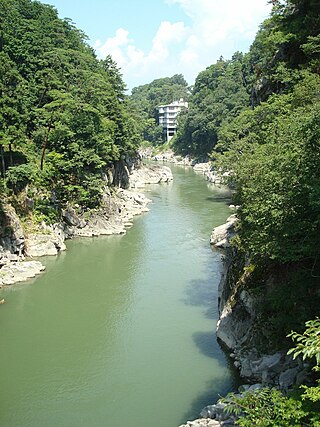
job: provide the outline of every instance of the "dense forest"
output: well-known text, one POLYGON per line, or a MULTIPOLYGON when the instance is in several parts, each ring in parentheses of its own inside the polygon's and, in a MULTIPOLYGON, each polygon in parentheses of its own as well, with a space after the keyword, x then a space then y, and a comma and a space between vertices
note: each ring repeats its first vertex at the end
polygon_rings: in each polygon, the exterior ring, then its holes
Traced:
POLYGON ((137 122, 130 112, 121 74, 110 57, 100 61, 96 57, 93 50, 86 42, 86 36, 67 19, 61 20, 52 6, 29 0, 1 0, 0 15, 1 26, 0 37, 0 136, 1 190, 2 196, 17 196, 23 189, 34 202, 34 213, 52 221, 65 203, 69 200, 89 208, 99 205, 103 187, 105 183, 104 176, 106 169, 128 154, 136 152, 141 139, 137 122))
POLYGON ((165 143, 165 136, 162 127, 158 125, 158 112, 157 108, 159 105, 168 104, 181 98, 187 101, 189 97, 190 89, 184 78, 180 73, 171 77, 168 77, 157 79, 149 83, 132 89, 132 93, 129 99, 130 104, 140 124, 140 131, 144 142, 153 146, 158 146, 165 143))

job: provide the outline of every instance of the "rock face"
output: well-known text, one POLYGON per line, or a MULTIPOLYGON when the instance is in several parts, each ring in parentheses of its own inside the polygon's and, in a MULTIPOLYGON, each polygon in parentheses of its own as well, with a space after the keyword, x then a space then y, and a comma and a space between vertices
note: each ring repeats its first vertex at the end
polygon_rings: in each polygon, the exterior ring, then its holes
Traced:
POLYGON ((230 246, 229 241, 230 243, 230 240, 236 233, 235 229, 238 222, 238 217, 234 214, 227 219, 226 223, 214 228, 212 232, 210 240, 210 244, 216 246, 214 247, 222 248, 226 248, 230 246))
POLYGON ((106 178, 106 182, 112 182, 117 181, 132 189, 117 188, 111 192, 109 186, 105 186, 101 208, 86 213, 78 206, 67 206, 62 213, 62 222, 51 225, 43 223, 38 226, 32 225, 32 231, 24 232, 19 219, 13 207, 5 204, 2 207, 2 212, 0 228, 0 286, 12 284, 32 277, 44 270, 44 266, 38 261, 24 261, 25 257, 33 258, 48 255, 57 255, 57 253, 66 249, 64 241, 69 238, 81 236, 87 237, 125 233, 127 228, 132 225, 133 216, 149 211, 147 206, 150 201, 144 194, 137 192, 135 188, 143 187, 146 183, 166 183, 173 180, 171 170, 165 166, 140 167, 135 168, 133 164, 119 162, 106 178))
POLYGON ((65 238, 64 228, 62 224, 55 224, 51 226, 42 223, 36 233, 31 233, 26 236, 25 241, 25 246, 24 251, 26 256, 31 258, 35 257, 39 257, 47 255, 57 255, 57 252, 67 250, 64 242, 65 238))
POLYGON ((96 210, 84 219, 84 217, 76 213, 75 210, 68 209, 73 223, 78 225, 70 225, 66 224, 64 228, 64 232, 67 238, 71 238, 76 236, 81 237, 89 237, 103 235, 120 234, 124 234, 128 226, 132 225, 131 221, 134 216, 148 211, 147 204, 151 201, 141 193, 134 192, 130 190, 121 189, 117 189, 115 193, 111 195, 107 188, 105 197, 101 208, 96 210))
POLYGON ((169 182, 173 180, 172 172, 169 167, 163 166, 157 166, 151 165, 153 166, 145 167, 145 166, 134 169, 130 177, 130 188, 143 188, 147 184, 157 184, 163 182, 169 182))
POLYGON ((21 282, 34 277, 42 272, 46 268, 38 261, 19 261, 21 262, 9 263, 3 266, 0 270, 0 287, 3 285, 9 285, 13 284, 17 282, 21 282))
POLYGON ((201 172, 203 175, 211 170, 211 166, 210 162, 206 162, 204 163, 198 163, 193 166, 194 171, 199 172, 201 172))
POLYGON ((0 263, 5 263, 8 258, 13 255, 20 257, 22 254, 24 246, 24 233, 19 219, 13 207, 7 204, 2 204, 2 211, 0 219, 1 220, 0 227, 0 263))
POLYGON ((277 352, 269 354, 264 354, 256 350, 259 346, 259 340, 267 331, 268 325, 257 325, 257 308, 263 296, 250 293, 245 285, 250 276, 250 268, 245 269, 245 262, 229 244, 230 238, 235 235, 236 216, 232 215, 224 225, 214 229, 211 238, 211 243, 216 246, 226 248, 226 252, 224 261, 225 269, 221 277, 219 288, 219 310, 220 316, 217 325, 217 338, 233 353, 234 364, 243 379, 250 382, 258 382, 264 385, 273 386, 286 390, 302 381, 305 376, 302 361, 298 359, 294 360, 283 352, 277 352))

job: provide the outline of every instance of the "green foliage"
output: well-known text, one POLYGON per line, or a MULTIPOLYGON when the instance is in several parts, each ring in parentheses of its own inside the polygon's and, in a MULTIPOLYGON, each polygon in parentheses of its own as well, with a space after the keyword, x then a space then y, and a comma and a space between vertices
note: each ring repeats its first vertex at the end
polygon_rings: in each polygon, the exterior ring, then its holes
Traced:
POLYGON ((176 139, 174 143, 174 147, 177 152, 183 154, 190 154, 199 158, 205 159, 216 145, 218 141, 218 133, 220 128, 224 122, 228 122, 240 112, 244 107, 249 105, 249 96, 246 90, 246 83, 244 65, 245 60, 242 54, 236 53, 230 61, 225 61, 222 57, 218 62, 199 74, 196 80, 192 95, 190 99, 189 110, 180 116, 179 123, 179 128, 176 139))
POLYGON ((310 78, 299 84, 290 96, 274 96, 266 103, 249 112, 245 112, 239 116, 225 135, 224 150, 229 144, 229 150, 220 157, 221 166, 233 171, 232 177, 237 189, 236 202, 242 206, 239 212, 241 220, 240 236, 243 248, 251 254, 253 258, 268 258, 283 262, 289 262, 317 256, 317 235, 320 229, 320 206, 317 201, 320 193, 320 184, 318 172, 320 165, 320 105, 317 94, 320 88, 320 80, 318 76, 313 79, 317 89, 310 91, 310 78))
MULTIPOLYGON (((288 351, 288 354, 292 354, 294 359, 300 356, 302 356, 303 361, 307 359, 315 362, 313 365, 313 371, 320 372, 320 320, 317 316, 314 320, 310 320, 305 323, 305 330, 301 334, 293 331, 288 335, 296 345, 288 351)), ((310 386, 302 385, 301 388, 303 391, 301 398, 303 402, 309 402, 309 417, 313 426, 320 427, 320 381, 318 378, 316 386, 310 386)))
POLYGON ((292 340, 295 344, 295 347, 289 350, 288 354, 293 354, 294 359, 301 355, 303 360, 308 359, 315 357, 317 365, 320 365, 320 319, 316 318, 315 320, 311 320, 307 321, 305 325, 306 327, 305 331, 301 334, 293 331, 288 335, 292 340))
POLYGON ((7 182, 15 186, 19 185, 20 189, 26 186, 26 184, 31 182, 35 180, 37 171, 35 169, 33 165, 29 163, 25 164, 23 164, 16 166, 9 167, 9 168, 6 174, 6 178, 7 182))
POLYGON ((230 414, 238 415, 237 425, 244 427, 250 427, 254 426, 261 427, 297 427, 302 425, 301 420, 307 415, 302 408, 302 403, 293 398, 284 397, 279 390, 267 388, 246 392, 240 397, 230 393, 224 401, 227 405, 225 411, 230 414))
POLYGON ((157 79, 148 84, 136 87, 132 89, 132 93, 130 97, 130 104, 139 118, 140 126, 140 130, 143 140, 147 141, 156 146, 163 144, 165 141, 164 135, 161 127, 157 125, 158 121, 158 112, 157 108, 159 105, 168 104, 182 98, 187 102, 189 95, 189 89, 187 83, 182 75, 173 75, 175 76, 157 79))
POLYGON ((29 0, 1 0, 0 15, 1 24, 0 41, 0 149, 2 178, 18 192, 35 178, 42 190, 56 193, 58 202, 56 209, 70 198, 89 207, 98 205, 101 197, 102 177, 105 170, 123 154, 136 152, 140 139, 139 125, 129 107, 121 74, 113 60, 109 57, 102 61, 97 60, 93 51, 86 43, 86 36, 68 20, 61 20, 52 6, 29 0))

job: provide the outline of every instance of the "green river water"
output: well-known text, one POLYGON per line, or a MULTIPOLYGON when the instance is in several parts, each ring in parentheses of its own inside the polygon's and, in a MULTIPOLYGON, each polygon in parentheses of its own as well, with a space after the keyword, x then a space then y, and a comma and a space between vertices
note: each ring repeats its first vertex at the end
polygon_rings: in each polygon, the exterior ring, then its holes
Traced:
POLYGON ((176 427, 189 419, 196 418, 202 407, 213 402, 217 395, 230 389, 235 381, 228 365, 228 361, 215 339, 215 328, 217 320, 217 289, 221 267, 221 254, 210 249, 209 238, 212 227, 223 223, 230 213, 226 199, 226 191, 210 185, 190 168, 173 167, 174 183, 148 186, 146 194, 152 201, 150 212, 137 217, 126 235, 79 239, 67 242, 67 251, 56 257, 47 257, 42 259, 47 268, 45 273, 34 280, 2 289, 0 295, 6 299, 6 304, 0 306, 0 360, 1 374, 0 427, 176 427))

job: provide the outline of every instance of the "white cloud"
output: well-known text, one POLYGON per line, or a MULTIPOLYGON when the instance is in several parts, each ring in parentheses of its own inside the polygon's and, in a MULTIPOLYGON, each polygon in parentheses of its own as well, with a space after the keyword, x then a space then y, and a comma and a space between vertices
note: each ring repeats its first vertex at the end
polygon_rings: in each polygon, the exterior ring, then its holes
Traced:
POLYGON ((115 36, 107 39, 103 45, 99 39, 94 43, 94 47, 101 57, 105 58, 107 55, 111 55, 114 61, 116 61, 119 67, 124 67, 127 63, 127 59, 123 50, 126 49, 127 46, 131 41, 128 36, 129 36, 129 32, 123 28, 119 28, 116 32, 115 36))
POLYGON ((156 78, 172 75, 176 73, 182 73, 191 84, 197 74, 206 67, 213 63, 222 55, 228 59, 236 50, 242 50, 244 46, 249 46, 261 22, 269 13, 270 7, 265 0, 164 0, 169 4, 178 4, 192 23, 188 27, 185 23, 164 21, 160 23, 152 42, 152 46, 148 53, 138 48, 129 36, 129 32, 122 28, 118 29, 114 37, 108 38, 104 44, 97 40, 94 46, 99 56, 104 57, 109 53, 122 69, 125 82, 131 82, 135 85, 147 83, 156 78))

